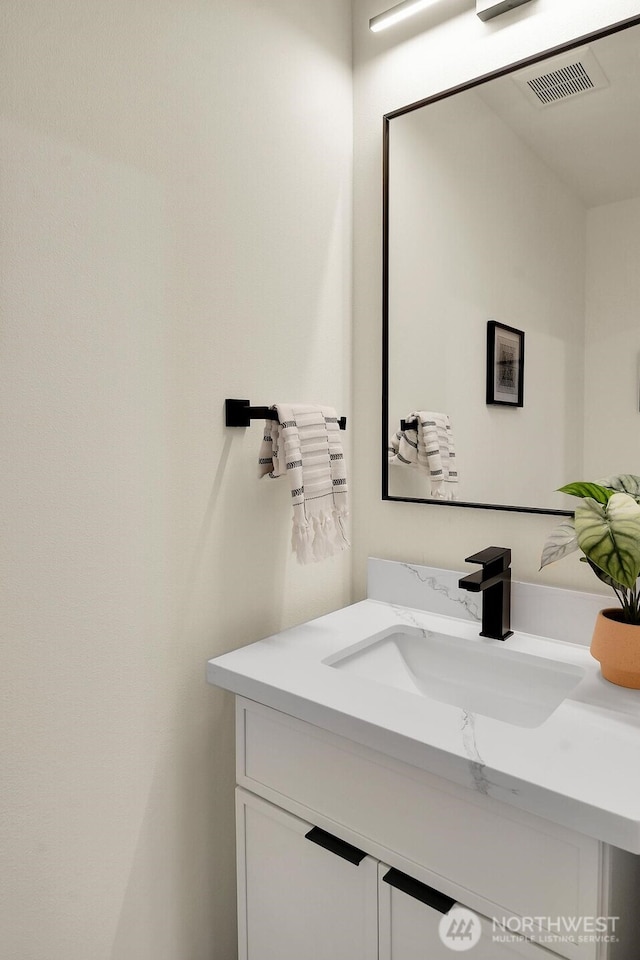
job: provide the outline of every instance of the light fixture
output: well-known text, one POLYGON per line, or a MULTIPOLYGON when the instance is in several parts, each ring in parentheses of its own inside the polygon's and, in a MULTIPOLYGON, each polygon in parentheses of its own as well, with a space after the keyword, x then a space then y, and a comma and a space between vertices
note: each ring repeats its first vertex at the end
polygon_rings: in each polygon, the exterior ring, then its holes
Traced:
MULTIPOLYGON (((378 32, 392 26, 401 21, 410 17, 439 1, 437 0, 404 0, 386 11, 370 19, 369 26, 371 31, 378 32)), ((476 0, 476 12, 478 17, 484 21, 488 20, 529 1, 530 0, 476 0)))
POLYGON ((392 26, 397 23, 410 17, 438 1, 436 0, 402 0, 404 1, 392 7, 388 10, 370 19, 369 24, 370 31, 378 32, 392 26))
POLYGON ((530 0, 476 0, 476 11, 477 15, 481 20, 486 21, 504 13, 511 9, 529 1, 530 0))

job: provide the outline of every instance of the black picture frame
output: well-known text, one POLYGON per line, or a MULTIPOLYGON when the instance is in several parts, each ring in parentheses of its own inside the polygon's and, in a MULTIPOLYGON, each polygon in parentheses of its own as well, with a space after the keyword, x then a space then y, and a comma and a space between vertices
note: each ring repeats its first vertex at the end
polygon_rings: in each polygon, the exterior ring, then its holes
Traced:
POLYGON ((524 346, 525 332, 493 320, 488 320, 487 328, 486 404, 493 405, 524 407, 524 346))

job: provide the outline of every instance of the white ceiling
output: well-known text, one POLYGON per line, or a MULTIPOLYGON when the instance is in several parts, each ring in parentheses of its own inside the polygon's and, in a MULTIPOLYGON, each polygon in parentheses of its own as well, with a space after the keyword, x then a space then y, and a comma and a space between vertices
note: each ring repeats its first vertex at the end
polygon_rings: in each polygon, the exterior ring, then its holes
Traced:
POLYGON ((640 195, 640 26, 636 26, 588 44, 608 80, 609 86, 579 94, 544 107, 538 107, 529 101, 512 75, 490 81, 475 91, 564 182, 571 186, 588 208, 640 195))

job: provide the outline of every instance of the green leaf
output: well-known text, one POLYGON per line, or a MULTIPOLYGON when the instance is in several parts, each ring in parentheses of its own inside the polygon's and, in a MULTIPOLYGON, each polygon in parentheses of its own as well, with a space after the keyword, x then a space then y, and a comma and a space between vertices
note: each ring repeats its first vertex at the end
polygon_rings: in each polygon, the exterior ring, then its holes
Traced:
POLYGON ((640 505, 627 493, 614 493, 604 505, 587 496, 575 510, 575 526, 579 546, 587 558, 619 585, 633 589, 640 572, 640 505))
POLYGON ((595 565, 590 559, 584 556, 579 559, 588 564, 596 576, 604 583, 615 590, 620 588, 620 584, 615 581, 606 573, 595 565))
POLYGON ((601 485, 596 483, 579 481, 570 483, 560 488, 558 492, 582 498, 590 497, 600 503, 606 504, 612 495, 612 490, 608 489, 606 485, 601 485))
POLYGON ((562 558, 578 549, 578 543, 574 524, 573 520, 569 519, 559 524, 552 532, 545 543, 542 554, 540 564, 540 569, 549 564, 562 558))
POLYGON ((628 474, 617 475, 598 481, 602 486, 607 487, 619 492, 627 493, 635 499, 640 502, 640 477, 628 474))

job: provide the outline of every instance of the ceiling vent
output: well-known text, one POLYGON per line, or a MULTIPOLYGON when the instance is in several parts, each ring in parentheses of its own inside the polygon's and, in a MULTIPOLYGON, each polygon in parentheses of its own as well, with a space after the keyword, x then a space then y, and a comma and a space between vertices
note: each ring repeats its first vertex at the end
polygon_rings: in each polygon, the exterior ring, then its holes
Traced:
POLYGON ((531 102, 540 108, 545 107, 566 99, 578 96, 590 91, 607 87, 609 83, 590 47, 582 47, 543 62, 513 75, 513 79, 531 102))

